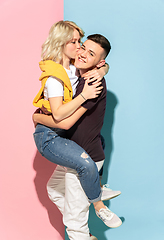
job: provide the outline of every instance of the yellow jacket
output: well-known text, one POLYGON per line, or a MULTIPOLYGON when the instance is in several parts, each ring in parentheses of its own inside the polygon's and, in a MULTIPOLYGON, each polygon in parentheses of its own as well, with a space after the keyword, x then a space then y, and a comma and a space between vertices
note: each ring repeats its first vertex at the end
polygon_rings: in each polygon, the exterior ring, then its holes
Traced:
POLYGON ((33 105, 39 108, 41 108, 43 105, 50 113, 51 111, 50 105, 48 100, 44 100, 43 92, 46 81, 47 81, 48 77, 52 76, 58 78, 63 81, 64 85, 64 99, 63 104, 72 100, 73 92, 70 80, 63 66, 51 60, 47 60, 45 61, 40 61, 39 64, 40 68, 42 71, 42 73, 39 79, 41 82, 41 87, 37 95, 36 96, 33 101, 33 105))

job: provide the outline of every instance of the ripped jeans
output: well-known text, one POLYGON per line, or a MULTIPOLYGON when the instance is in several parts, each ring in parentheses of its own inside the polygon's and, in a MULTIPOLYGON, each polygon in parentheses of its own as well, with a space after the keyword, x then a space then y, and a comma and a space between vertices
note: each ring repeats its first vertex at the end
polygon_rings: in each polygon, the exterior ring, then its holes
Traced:
POLYGON ((85 192, 87 196, 90 203, 99 201, 101 198, 101 190, 98 171, 97 167, 95 163, 85 151, 85 150, 73 141, 68 139, 64 138, 65 130, 54 128, 50 128, 39 123, 36 127, 34 135, 34 139, 38 150, 41 154, 43 156, 50 161, 58 165, 66 167, 71 168, 77 171, 78 175, 81 185, 85 192))

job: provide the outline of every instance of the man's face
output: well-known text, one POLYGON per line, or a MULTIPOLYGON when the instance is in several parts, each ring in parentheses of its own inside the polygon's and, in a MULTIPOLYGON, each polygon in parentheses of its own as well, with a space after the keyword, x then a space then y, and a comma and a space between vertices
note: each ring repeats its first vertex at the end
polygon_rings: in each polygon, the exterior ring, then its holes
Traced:
POLYGON ((80 70, 87 70, 91 69, 95 67, 100 67, 105 63, 105 60, 103 59, 104 53, 104 49, 98 44, 90 40, 86 40, 81 47, 77 52, 75 59, 75 64, 74 62, 75 67, 79 69, 80 70), (101 64, 102 62, 103 64, 101 64))

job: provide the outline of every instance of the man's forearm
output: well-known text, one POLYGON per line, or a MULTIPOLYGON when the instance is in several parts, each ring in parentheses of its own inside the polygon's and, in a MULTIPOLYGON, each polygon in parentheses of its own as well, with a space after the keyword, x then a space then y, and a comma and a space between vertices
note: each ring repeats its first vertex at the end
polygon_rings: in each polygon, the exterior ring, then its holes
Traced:
POLYGON ((33 116, 33 120, 35 123, 39 123, 45 125, 49 127, 55 128, 59 128, 67 130, 73 126, 76 122, 87 110, 86 108, 80 107, 74 114, 69 117, 64 119, 61 121, 57 121, 51 116, 53 115, 49 115, 34 113, 33 116))
POLYGON ((52 115, 48 115, 44 114, 34 113, 33 116, 33 120, 35 123, 39 123, 45 125, 49 127, 53 127, 53 128, 57 127, 58 123, 57 125, 58 122, 53 119, 52 115))

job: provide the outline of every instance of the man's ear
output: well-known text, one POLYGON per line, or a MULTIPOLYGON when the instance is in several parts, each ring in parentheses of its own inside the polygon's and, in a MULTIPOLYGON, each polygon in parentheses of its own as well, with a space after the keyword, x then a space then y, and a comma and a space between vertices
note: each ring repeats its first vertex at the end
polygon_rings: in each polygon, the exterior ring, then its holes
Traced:
POLYGON ((100 61, 96 66, 98 68, 102 67, 105 63, 105 60, 103 59, 101 60, 100 61))

